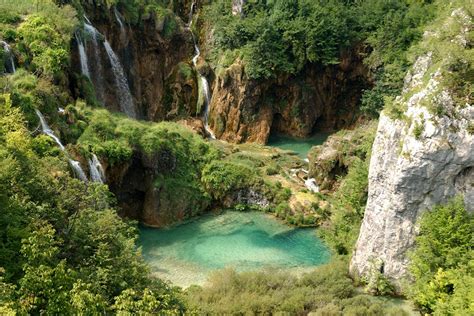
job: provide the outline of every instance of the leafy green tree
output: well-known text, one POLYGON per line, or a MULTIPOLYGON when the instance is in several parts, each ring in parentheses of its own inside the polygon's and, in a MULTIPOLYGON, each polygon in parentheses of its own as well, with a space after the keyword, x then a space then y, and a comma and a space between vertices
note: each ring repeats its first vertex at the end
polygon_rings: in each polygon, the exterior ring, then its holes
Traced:
POLYGON ((416 240, 416 247, 411 256, 410 270, 415 280, 410 290, 410 296, 425 312, 434 312, 441 315, 444 310, 449 314, 460 315, 467 311, 469 315, 474 312, 472 304, 472 293, 474 289, 474 255, 472 235, 474 230, 474 223, 473 216, 466 211, 463 200, 460 198, 456 198, 446 204, 437 206, 430 211, 425 213, 420 221, 420 232, 416 240))

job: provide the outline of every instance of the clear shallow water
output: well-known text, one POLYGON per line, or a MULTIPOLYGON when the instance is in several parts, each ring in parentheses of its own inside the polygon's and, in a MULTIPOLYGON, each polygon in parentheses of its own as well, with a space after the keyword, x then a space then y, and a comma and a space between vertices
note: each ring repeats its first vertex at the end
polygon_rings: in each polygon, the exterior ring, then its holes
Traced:
POLYGON ((267 143, 268 146, 277 147, 286 150, 290 150, 296 152, 300 158, 306 158, 309 151, 313 146, 320 145, 328 138, 329 134, 327 133, 318 133, 308 138, 296 138, 288 136, 280 135, 270 135, 269 139, 267 143))
POLYGON ((192 284, 203 284, 211 272, 228 267, 234 268, 240 271, 268 268, 284 269, 293 272, 300 272, 328 262, 330 257, 329 252, 317 236, 314 229, 294 229, 283 224, 265 214, 256 212, 249 212, 245 213, 229 211, 217 216, 205 216, 197 220, 169 229, 153 229, 144 227, 140 229, 140 242, 145 260, 149 263, 153 271, 158 277, 169 280, 180 286, 188 286, 192 284))

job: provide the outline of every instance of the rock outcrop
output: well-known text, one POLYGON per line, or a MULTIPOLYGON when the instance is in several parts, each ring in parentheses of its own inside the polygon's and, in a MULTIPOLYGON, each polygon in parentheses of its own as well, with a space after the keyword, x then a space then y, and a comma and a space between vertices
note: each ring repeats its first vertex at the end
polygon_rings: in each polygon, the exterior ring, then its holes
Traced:
MULTIPOLYGON (((187 12, 185 8, 185 1, 179 1, 180 5, 176 9, 182 18, 170 12, 163 16, 151 11, 147 14, 142 14, 139 21, 127 22, 126 14, 122 15, 116 7, 109 8, 104 4, 96 4, 89 8, 86 4, 85 9, 91 22, 108 41, 121 61, 135 105, 135 110, 138 118, 155 121, 168 120, 174 120, 191 116, 196 114, 196 106, 198 98, 198 85, 195 72, 191 63, 194 48, 192 35, 182 19, 187 19, 187 12)), ((100 39, 96 46, 91 40, 90 35, 85 32, 83 39, 86 53, 89 58, 89 68, 97 97, 109 110, 120 111, 118 96, 109 61, 100 39)), ((78 50, 74 46, 72 60, 76 73, 81 73, 78 50)))
MULTIPOLYGON (((474 206, 473 188, 474 184, 474 137, 472 128, 474 120, 474 107, 469 102, 469 98, 459 98, 443 76, 450 76, 458 68, 446 69, 454 55, 449 53, 442 56, 429 52, 417 59, 411 73, 407 75, 403 94, 395 102, 395 107, 405 109, 398 119, 388 115, 389 111, 381 115, 370 164, 368 200, 360 233, 350 267, 353 274, 364 276, 369 274, 372 266, 376 264, 384 275, 400 288, 403 279, 408 277, 407 269, 409 262, 407 252, 412 248, 417 231, 416 223, 422 213, 458 194, 463 194, 467 208, 472 210, 474 206)), ((424 42, 444 40, 436 46, 449 49, 454 45, 467 51, 472 46, 463 41, 463 31, 472 27, 472 20, 461 10, 456 10, 446 22, 446 29, 460 29, 462 34, 441 37, 435 32, 426 33, 424 42)), ((462 55, 456 55, 458 59, 462 60, 462 55)))
POLYGON ((330 135, 327 140, 321 145, 313 147, 308 154, 309 164, 309 177, 315 179, 321 190, 334 190, 338 183, 339 178, 345 176, 356 158, 366 162, 373 141, 377 126, 375 120, 367 123, 362 123, 352 130, 343 130, 337 133, 330 135))
POLYGON ((108 185, 117 198, 121 216, 135 219, 148 226, 157 227, 162 227, 171 225, 202 213, 209 207, 210 202, 199 188, 182 185, 176 188, 171 188, 163 181, 158 179, 167 178, 174 179, 179 172, 176 155, 168 150, 163 150, 150 156, 136 151, 128 163, 112 166, 106 166, 108 185))
POLYGON ((213 94, 210 107, 210 126, 217 138, 236 143, 249 142, 265 144, 271 132, 280 133, 297 137, 307 137, 315 131, 334 130, 353 125, 357 118, 357 108, 363 88, 369 87, 368 72, 361 59, 357 49, 343 54, 340 64, 324 67, 309 63, 302 72, 295 76, 281 75, 275 79, 263 80, 252 80, 247 77, 242 62, 238 60, 216 77, 213 87, 213 94))

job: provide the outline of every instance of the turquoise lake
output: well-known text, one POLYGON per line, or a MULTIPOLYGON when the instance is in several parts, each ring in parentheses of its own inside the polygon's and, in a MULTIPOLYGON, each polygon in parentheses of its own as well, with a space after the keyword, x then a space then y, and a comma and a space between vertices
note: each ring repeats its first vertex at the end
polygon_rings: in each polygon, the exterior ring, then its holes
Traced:
POLYGON ((330 134, 328 133, 318 133, 308 138, 296 138, 288 136, 278 135, 271 135, 267 143, 267 146, 277 147, 286 150, 290 150, 295 152, 303 159, 307 158, 307 155, 312 146, 320 145, 327 139, 330 134))
POLYGON ((297 229, 289 227, 266 214, 257 212, 243 212, 228 211, 219 215, 207 215, 185 224, 168 229, 157 229, 141 227, 140 232, 140 242, 145 260, 150 264, 153 273, 158 277, 169 280, 175 284, 186 287, 192 284, 203 284, 212 271, 230 267, 240 271, 256 270, 268 268, 283 269, 296 273, 304 272, 329 261, 330 254, 327 248, 317 236, 315 229, 297 229))

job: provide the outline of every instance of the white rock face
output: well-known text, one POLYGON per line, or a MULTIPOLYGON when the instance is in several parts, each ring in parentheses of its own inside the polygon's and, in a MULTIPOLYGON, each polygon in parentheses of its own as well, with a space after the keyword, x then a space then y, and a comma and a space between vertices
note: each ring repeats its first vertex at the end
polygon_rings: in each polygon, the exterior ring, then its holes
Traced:
POLYGON ((402 280, 407 277, 408 258, 406 252, 412 248, 417 231, 416 223, 422 213, 458 194, 462 194, 468 210, 474 210, 474 136, 470 130, 474 121, 474 107, 470 104, 455 104, 451 95, 440 86, 441 72, 437 70, 427 73, 432 63, 432 53, 419 58, 413 67, 413 71, 406 76, 404 94, 410 91, 414 94, 404 99, 398 98, 396 102, 403 103, 408 107, 405 112, 406 120, 394 120, 383 114, 381 115, 370 164, 368 200, 360 233, 350 267, 352 274, 363 276, 368 274, 374 262, 382 262, 382 271, 394 284, 400 287, 402 280), (442 116, 433 114, 425 107, 427 103, 443 108, 446 114, 442 116), (422 78, 429 78, 424 84, 422 78))

